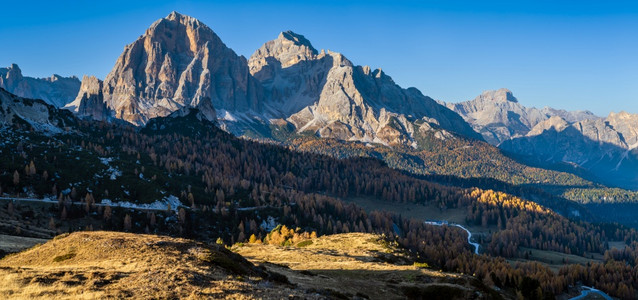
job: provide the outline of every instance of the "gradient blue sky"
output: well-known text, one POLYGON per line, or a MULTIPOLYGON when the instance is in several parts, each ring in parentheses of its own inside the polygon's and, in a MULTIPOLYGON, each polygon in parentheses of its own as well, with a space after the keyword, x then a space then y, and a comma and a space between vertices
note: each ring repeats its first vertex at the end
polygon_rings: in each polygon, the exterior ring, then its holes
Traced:
POLYGON ((525 105, 541 107, 546 105, 567 109, 588 109, 600 115, 622 110, 638 113, 638 4, 626 1, 416 1, 225 1, 4 1, 0 23, 0 67, 16 62, 27 76, 45 77, 53 74, 81 76, 87 74, 104 78, 125 46, 135 40, 154 21, 169 14, 173 10, 196 17, 212 28, 230 48, 247 57, 265 42, 276 37, 281 30, 292 30, 306 36, 317 49, 328 49, 342 53, 356 64, 380 67, 403 87, 414 86, 433 98, 451 102, 472 99, 484 90, 506 87, 525 105))

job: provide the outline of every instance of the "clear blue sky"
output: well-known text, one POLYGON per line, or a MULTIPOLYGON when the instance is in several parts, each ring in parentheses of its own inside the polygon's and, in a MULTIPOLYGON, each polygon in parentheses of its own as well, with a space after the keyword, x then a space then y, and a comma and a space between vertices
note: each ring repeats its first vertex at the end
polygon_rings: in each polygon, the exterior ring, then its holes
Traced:
POLYGON ((276 37, 281 30, 292 30, 306 36, 316 48, 341 52, 356 64, 380 67, 403 87, 414 86, 433 98, 453 102, 471 99, 485 90, 505 87, 512 90, 522 104, 540 107, 548 105, 568 109, 588 109, 600 115, 622 110, 638 113, 638 3, 613 1, 373 1, 224 1, 61 1, 4 1, 0 21, 0 67, 16 62, 27 76, 45 77, 55 73, 62 75, 95 75, 104 79, 125 45, 135 40, 154 21, 169 14, 173 10, 196 17, 212 28, 230 48, 247 57, 263 43, 276 37))

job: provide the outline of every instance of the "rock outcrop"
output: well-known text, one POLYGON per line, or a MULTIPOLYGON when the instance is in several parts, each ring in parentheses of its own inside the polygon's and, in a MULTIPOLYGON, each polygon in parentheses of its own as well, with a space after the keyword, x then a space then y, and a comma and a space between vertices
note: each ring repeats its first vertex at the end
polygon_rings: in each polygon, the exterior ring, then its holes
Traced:
POLYGON ((85 76, 83 78, 81 87, 74 101, 66 105, 65 108, 75 112, 80 118, 91 118, 97 120, 109 120, 110 116, 110 111, 105 102, 104 103, 103 90, 103 82, 94 76, 85 76))
POLYGON ((501 89, 494 91, 486 91, 471 101, 467 101, 458 103, 448 103, 447 106, 462 116, 467 122, 471 124, 475 131, 479 132, 487 142, 497 145, 508 139, 526 135, 533 127, 553 116, 558 116, 570 122, 576 122, 588 119, 595 119, 599 118, 589 111, 571 111, 559 110, 547 107, 540 109, 532 107, 526 107, 520 104, 510 91, 506 89, 501 89))
POLYGON ((40 99, 27 99, 13 94, 0 87, 0 128, 5 127, 19 126, 21 127, 28 126, 24 129, 31 129, 45 133, 60 133, 64 131, 65 127, 76 124, 76 119, 67 111, 61 111, 40 99))
POLYGON ((251 73, 263 83, 267 100, 267 113, 272 118, 281 117, 294 125, 299 132, 310 132, 322 137, 389 144, 404 144, 416 146, 415 133, 420 130, 439 130, 450 131, 471 137, 480 138, 460 116, 413 88, 405 89, 400 87, 380 69, 372 70, 367 66, 356 66, 341 54, 330 51, 317 51, 304 36, 289 31, 280 33, 277 39, 267 42, 250 57, 249 64, 251 73))
POLYGON ((72 101, 77 94, 80 87, 80 82, 77 77, 63 77, 55 74, 47 78, 36 78, 23 76, 20 68, 16 64, 12 64, 9 68, 0 68, 0 87, 18 96, 33 99, 42 99, 47 103, 57 107, 61 107, 72 101))
MULTIPOLYGON (((115 65, 102 84, 101 94, 95 92, 95 82, 83 88, 71 108, 80 114, 83 107, 93 106, 82 102, 100 102, 93 99, 101 99, 111 116, 138 125, 144 125, 150 118, 167 115, 184 107, 197 107, 213 118, 216 113, 227 111, 246 113, 259 111, 262 90, 260 83, 250 75, 246 59, 237 55, 223 43, 219 37, 208 27, 196 19, 175 12, 153 23, 140 38, 131 44, 127 45, 115 65)), ((97 113, 98 118, 102 118, 102 108, 84 108, 84 113, 90 114, 97 113)))

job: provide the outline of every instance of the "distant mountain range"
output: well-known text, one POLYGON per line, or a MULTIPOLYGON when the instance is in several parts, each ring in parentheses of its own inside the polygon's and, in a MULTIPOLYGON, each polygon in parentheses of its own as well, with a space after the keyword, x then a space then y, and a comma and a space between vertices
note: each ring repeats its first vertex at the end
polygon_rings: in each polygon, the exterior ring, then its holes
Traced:
POLYGON ((36 78, 23 76, 21 70, 17 64, 13 64, 7 68, 0 68, 0 87, 12 93, 22 97, 34 99, 42 99, 47 103, 58 107, 62 107, 76 97, 80 87, 80 80, 76 77, 63 77, 55 74, 47 78, 36 78))
POLYGON ((488 142, 531 163, 550 167, 554 164, 566 163, 575 168, 587 170, 591 174, 590 178, 594 178, 607 184, 634 188, 638 187, 638 172, 635 171, 638 166, 638 150, 638 115, 626 113, 612 113, 606 118, 599 117, 588 111, 571 111, 559 110, 547 107, 540 109, 522 106, 509 90, 502 89, 494 91, 486 91, 473 100, 457 103, 447 103, 448 107, 461 115, 488 142))
POLYGON ((570 122, 575 122, 590 119, 598 119, 599 117, 588 111, 571 111, 559 110, 548 107, 541 109, 526 107, 519 103, 511 91, 504 89, 500 89, 495 91, 486 91, 471 101, 467 101, 458 103, 447 103, 446 106, 453 110, 463 117, 473 127, 476 132, 480 133, 487 142, 494 145, 498 145, 504 141, 514 138, 524 136, 536 125, 554 116, 559 116, 570 122))
POLYGON ((634 171, 634 162, 638 161, 636 133, 638 116, 625 113, 613 114, 603 119, 588 111, 566 111, 547 107, 540 109, 522 106, 509 90, 486 91, 473 100, 457 103, 438 102, 424 95, 416 88, 402 88, 380 69, 355 65, 340 53, 315 49, 305 36, 289 31, 283 32, 275 39, 264 44, 248 59, 238 55, 224 44, 212 30, 197 19, 174 12, 152 24, 137 40, 126 46, 111 71, 104 80, 85 75, 81 83, 76 77, 64 78, 56 75, 43 79, 23 77, 17 65, 0 69, 0 86, 17 95, 29 98, 39 98, 57 107, 65 107, 81 117, 99 120, 122 120, 142 127, 152 118, 165 116, 188 107, 198 108, 201 115, 233 134, 272 139, 274 130, 288 128, 296 134, 358 142, 419 147, 419 137, 428 132, 441 139, 453 138, 457 135, 482 140, 536 164, 568 163, 598 176, 621 176, 613 179, 625 186, 634 186, 638 179, 634 171))
POLYGON ((554 116, 549 119, 539 123, 524 136, 505 141, 500 145, 501 149, 518 154, 523 155, 529 160, 539 163, 556 163, 560 162, 569 163, 592 172, 603 183, 632 188, 638 187, 638 130, 638 115, 622 112, 620 113, 612 113, 605 118, 589 119, 571 123, 558 116, 554 116))

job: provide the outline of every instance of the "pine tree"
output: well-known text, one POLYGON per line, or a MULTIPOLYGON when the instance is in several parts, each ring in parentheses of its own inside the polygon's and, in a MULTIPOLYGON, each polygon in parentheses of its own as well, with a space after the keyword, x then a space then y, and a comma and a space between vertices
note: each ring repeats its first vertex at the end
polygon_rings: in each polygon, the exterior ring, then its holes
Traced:
POLYGON ((156 216, 154 212, 152 212, 150 216, 150 219, 149 223, 151 227, 154 227, 156 224, 156 216))
POLYGON ((29 165, 29 169, 28 167, 29 172, 28 175, 31 176, 35 175, 37 173, 35 165, 33 160, 32 159, 29 165))
POLYGON ((128 214, 126 214, 124 220, 124 222, 123 226, 125 231, 131 231, 132 227, 132 220, 130 215, 128 214))
POLYGON ((13 202, 9 202, 7 206, 7 211, 11 217, 12 216, 13 216, 14 211, 14 207, 13 202))
POLYGON ((17 170, 16 170, 13 175, 13 184, 17 187, 20 182, 20 176, 17 170))
POLYGON ((179 209, 178 214, 178 219, 181 225, 182 224, 186 223, 186 213, 183 207, 179 209))
POLYGON ((103 219, 106 221, 109 221, 111 218, 112 214, 112 210, 111 206, 106 206, 104 209, 103 215, 103 219))
POLYGON ((256 243, 257 241, 257 236, 256 238, 255 234, 251 234, 251 236, 249 238, 249 243, 256 243))
POLYGON ((50 230, 54 230, 56 229, 56 225, 55 221, 53 217, 51 217, 49 221, 48 226, 50 230))

